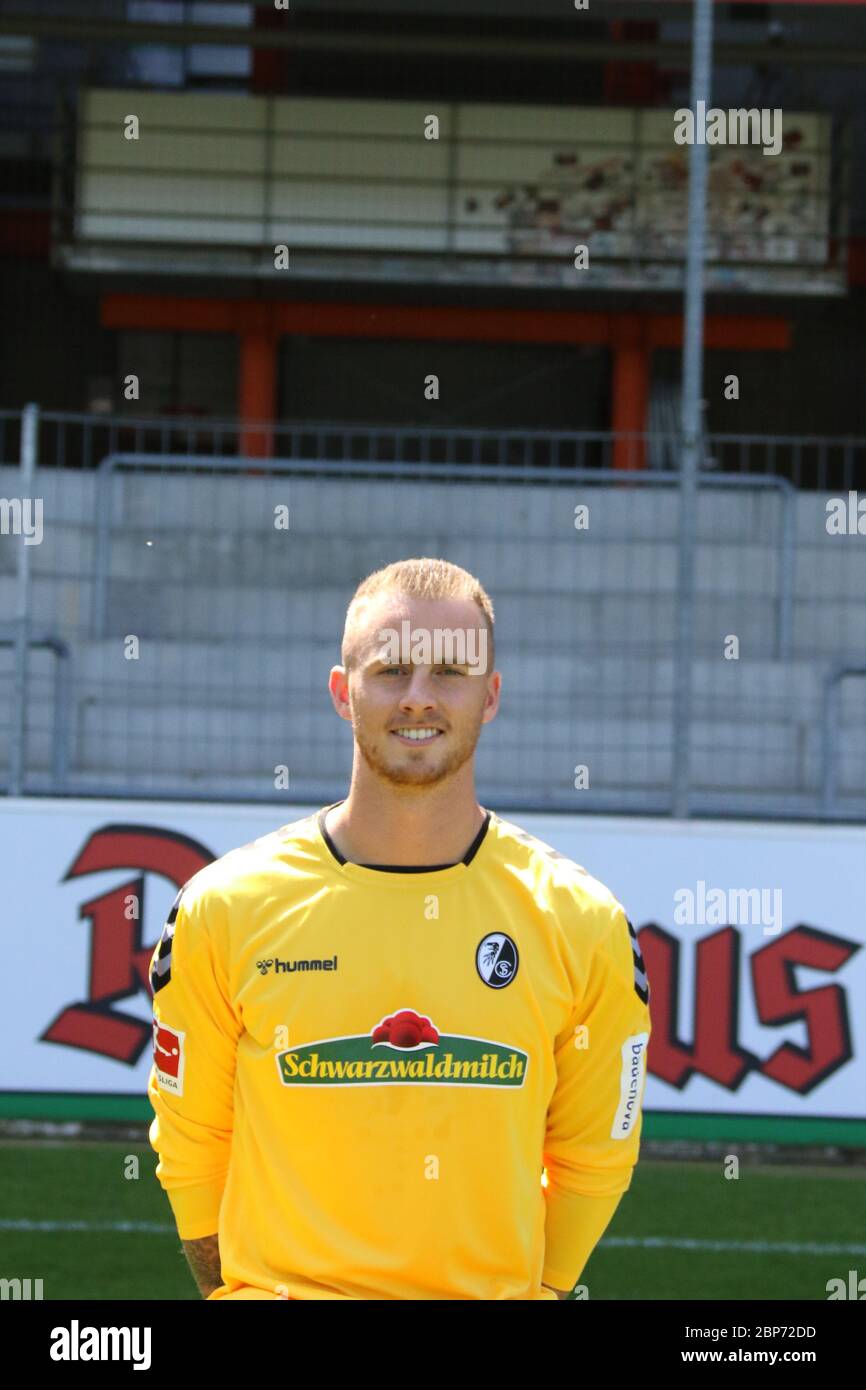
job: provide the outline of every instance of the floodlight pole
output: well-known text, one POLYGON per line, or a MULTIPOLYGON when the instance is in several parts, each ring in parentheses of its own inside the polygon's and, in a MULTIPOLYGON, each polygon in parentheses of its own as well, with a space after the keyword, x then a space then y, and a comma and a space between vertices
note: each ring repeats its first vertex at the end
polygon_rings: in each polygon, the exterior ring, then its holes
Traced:
POLYGON ((9 776, 8 794, 15 797, 22 796, 26 779, 27 695, 30 624, 31 569, 30 547, 26 542, 23 529, 27 505, 35 506, 36 475, 39 423, 39 407, 31 402, 23 408, 21 416, 20 453, 18 482, 21 499, 22 530, 17 553, 17 592, 14 631, 14 657, 12 713, 10 732, 9 776))
POLYGON ((708 110, 711 104, 712 70, 713 0, 693 0, 691 108, 695 118, 695 137, 689 152, 688 231, 686 268, 681 417, 678 600, 677 638, 674 659, 673 715, 673 815, 684 818, 689 814, 694 616, 698 470, 703 456, 703 431, 704 269, 708 159, 706 132, 697 130, 698 101, 705 103, 701 110, 708 110))

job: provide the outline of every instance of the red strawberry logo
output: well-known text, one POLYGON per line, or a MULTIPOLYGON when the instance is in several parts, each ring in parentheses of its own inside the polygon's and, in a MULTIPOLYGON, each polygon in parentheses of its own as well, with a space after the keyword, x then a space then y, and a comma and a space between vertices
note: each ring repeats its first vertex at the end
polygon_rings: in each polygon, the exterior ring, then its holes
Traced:
POLYGON ((426 1043, 438 1044, 440 1035, 427 1016, 420 1016, 415 1010, 403 1010, 387 1018, 372 1031, 372 1043, 388 1043, 392 1046, 404 1049, 414 1048, 426 1043))

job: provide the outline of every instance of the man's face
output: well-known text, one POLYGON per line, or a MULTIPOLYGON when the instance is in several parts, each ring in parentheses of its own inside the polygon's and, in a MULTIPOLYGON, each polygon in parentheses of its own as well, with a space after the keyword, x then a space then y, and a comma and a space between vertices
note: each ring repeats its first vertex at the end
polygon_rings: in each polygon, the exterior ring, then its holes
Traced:
POLYGON ((371 770, 391 784, 418 787, 443 782, 473 757, 482 724, 490 721, 497 712, 501 677, 496 672, 487 673, 487 628, 477 604, 467 599, 425 600, 386 593, 366 604, 353 642, 350 668, 335 667, 331 674, 330 688, 338 713, 351 721, 358 750, 371 770))

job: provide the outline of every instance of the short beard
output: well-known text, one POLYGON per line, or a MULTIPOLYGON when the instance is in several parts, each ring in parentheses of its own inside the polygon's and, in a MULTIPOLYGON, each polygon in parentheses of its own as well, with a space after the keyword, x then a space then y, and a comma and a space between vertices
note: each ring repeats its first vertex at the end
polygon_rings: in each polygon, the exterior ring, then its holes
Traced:
POLYGON ((453 749, 448 759, 438 767, 425 769, 419 767, 416 771, 409 767, 394 767, 382 756, 377 748, 367 741, 357 722, 353 722, 353 729, 356 746, 370 769, 379 777, 395 786, 416 787, 436 785, 454 776, 474 755, 482 725, 480 714, 473 738, 468 738, 453 749))

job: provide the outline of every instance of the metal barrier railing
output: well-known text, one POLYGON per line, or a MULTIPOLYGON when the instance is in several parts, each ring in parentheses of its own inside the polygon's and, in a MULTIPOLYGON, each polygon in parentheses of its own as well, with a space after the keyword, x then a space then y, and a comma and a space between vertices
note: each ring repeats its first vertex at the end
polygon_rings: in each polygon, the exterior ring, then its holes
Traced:
MULTIPOLYGON (((189 472, 192 460, 184 455, 108 454, 98 468, 94 599, 92 636, 99 638, 106 636, 106 594, 111 561, 111 514, 110 479, 119 469, 189 472)), ((783 504, 778 550, 779 568, 775 654, 781 660, 790 655, 795 562, 795 490, 785 478, 752 475, 740 476, 717 473, 703 478, 702 485, 714 488, 739 487, 779 491, 783 504)), ((674 474, 650 471, 627 473, 611 469, 555 468, 544 469, 545 484, 593 483, 626 486, 673 486, 674 474)), ((251 459, 196 456, 194 468, 236 473, 247 469, 269 474, 297 475, 309 472, 309 463, 291 458, 251 459)), ((502 468, 478 464, 458 465, 427 463, 412 470, 414 480, 503 481, 502 468)), ((401 477, 406 473, 403 464, 337 462, 321 461, 315 468, 320 476, 401 477)), ((514 465, 508 467, 507 481, 538 481, 538 470, 514 465)))
MULTIPOLYGON (((260 434, 268 443, 270 455, 321 462, 391 462, 411 466, 433 462, 464 464, 524 465, 543 473, 548 467, 610 467, 618 449, 624 470, 640 469, 652 445, 658 444, 668 457, 678 441, 677 432, 584 430, 499 429, 468 426, 443 427, 380 425, 309 420, 249 421, 211 417, 111 415, 46 411, 40 413, 40 458, 43 465, 88 469, 97 468, 105 456, 115 453, 242 457, 244 440, 260 434)), ((10 428, 20 413, 10 411, 10 428)))
POLYGON ((825 817, 831 818, 837 808, 837 776, 838 768, 837 745, 840 711, 839 707, 842 680, 852 677, 866 677, 866 665, 851 665, 843 662, 830 670, 825 677, 822 722, 822 766, 821 809, 825 817))
MULTIPOLYGON (((679 476, 672 469, 627 470, 573 463, 591 445, 609 458, 617 437, 524 431, 352 430, 320 423, 271 425, 275 437, 295 442, 298 453, 250 459, 229 451, 113 450, 94 456, 109 429, 122 439, 127 422, 39 412, 0 412, 0 435, 21 454, 14 491, 45 493, 47 548, 17 547, 17 582, 0 550, 0 584, 13 622, 3 624, 3 647, 14 647, 9 789, 97 794, 259 796, 247 781, 281 737, 278 711, 290 701, 292 719, 311 721, 309 795, 331 794, 335 737, 317 722, 318 649, 333 642, 344 597, 363 574, 401 553, 442 554, 485 574, 511 623, 507 649, 520 674, 509 722, 499 720, 487 745, 505 749, 509 805, 564 810, 571 802, 556 759, 586 740, 602 771, 584 803, 591 810, 665 812, 678 752, 688 740, 695 764, 688 809, 691 813, 855 817, 866 810, 866 763, 858 742, 843 794, 836 778, 841 680, 856 673, 866 625, 866 583, 859 583, 862 540, 829 541, 823 502, 774 473, 703 471, 698 491, 720 497, 718 512, 705 503, 691 537, 678 525, 679 476), (27 702, 38 676, 28 674, 28 653, 41 644, 56 657, 53 743, 27 759, 27 702), (284 476, 305 507, 289 552, 266 540, 260 507, 284 476), (601 528, 575 547, 568 513, 580 496, 591 497, 601 528), (117 658, 117 634, 145 631, 152 661, 134 669, 117 658), (748 630, 746 660, 736 670, 718 658, 720 634, 748 630), (673 572, 677 550, 688 542, 703 567, 687 595, 673 572), (696 607, 695 641, 682 651, 674 619, 684 601, 696 607), (694 711, 681 729, 670 695, 692 681, 694 711), (155 726, 170 779, 145 776, 155 726), (152 535, 165 542, 166 567, 143 562, 139 545, 152 535), (522 576, 513 566, 518 546, 527 562, 550 555, 550 573, 522 576), (563 661, 556 682, 542 699, 536 672, 547 659, 563 661), (276 625, 280 591, 299 599, 276 625), (249 642, 248 659, 221 665, 237 644, 249 642), (242 749, 228 776, 228 751, 242 749)), ((780 454, 780 440, 741 441, 745 467, 780 454)), ((174 442, 178 422, 140 421, 141 432, 168 431, 158 443, 174 442)), ((218 421, 224 443, 238 443, 245 424, 218 421)))
MULTIPOLYGON (((154 417, 40 411, 40 464, 45 467, 96 469, 107 455, 122 453, 239 458, 246 438, 259 434, 269 442, 271 455, 315 462, 391 462, 410 468, 429 462, 532 467, 540 481, 549 468, 608 468, 621 462, 623 472, 641 471, 644 463, 652 470, 676 475, 679 440, 677 429, 637 431, 508 429, 379 425, 292 420, 240 422, 236 419, 175 416, 154 417)), ((702 478, 716 472, 741 477, 756 475, 786 478, 797 490, 856 489, 866 476, 866 438, 709 433, 706 437, 702 478)), ((18 458, 21 411, 0 411, 0 462, 18 458)))
MULTIPOLYGON (((61 794, 66 790, 69 764, 69 716, 71 705, 70 695, 72 686, 71 670, 72 654, 69 644, 55 634, 37 633, 27 638, 28 650, 49 650, 55 657, 53 704, 54 723, 53 736, 52 778, 54 789, 61 794)), ((26 768, 26 728, 24 734, 17 735, 22 741, 16 758, 11 759, 8 794, 19 795, 23 792, 24 773, 26 768)), ((17 635, 4 636, 0 627, 0 647, 16 647, 17 635)))

